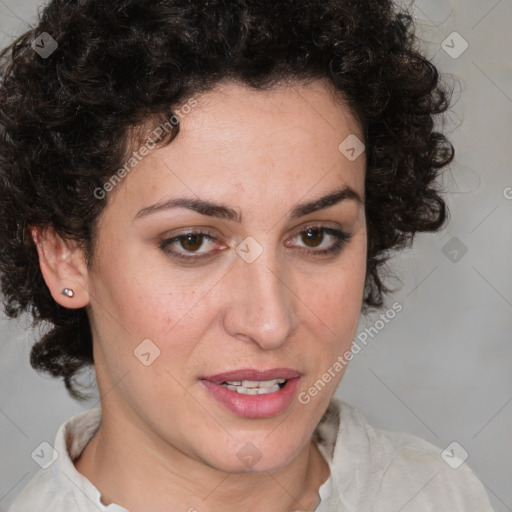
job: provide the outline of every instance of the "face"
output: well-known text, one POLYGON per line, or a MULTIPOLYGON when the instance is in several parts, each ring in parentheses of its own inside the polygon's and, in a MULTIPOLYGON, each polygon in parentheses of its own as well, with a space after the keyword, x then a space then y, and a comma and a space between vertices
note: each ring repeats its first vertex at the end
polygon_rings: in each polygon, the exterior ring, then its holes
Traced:
POLYGON ((180 122, 180 133, 170 145, 152 150, 113 190, 99 224, 88 284, 96 372, 101 393, 109 393, 108 407, 144 431, 152 440, 195 461, 228 472, 273 471, 286 466, 305 448, 345 370, 332 365, 349 349, 356 332, 362 302, 366 263, 366 231, 363 201, 365 161, 364 154, 351 162, 337 147, 351 134, 363 139, 361 128, 345 106, 335 101, 326 85, 320 82, 261 92, 227 82, 196 98, 197 104, 180 122), (317 392, 308 392, 317 383, 317 392))

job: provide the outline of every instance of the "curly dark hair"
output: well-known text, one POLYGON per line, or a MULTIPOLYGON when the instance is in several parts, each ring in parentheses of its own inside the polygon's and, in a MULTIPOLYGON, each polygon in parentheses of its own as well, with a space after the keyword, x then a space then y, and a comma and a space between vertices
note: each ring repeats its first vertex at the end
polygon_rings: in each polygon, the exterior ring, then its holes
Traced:
MULTIPOLYGON (((449 214, 436 180, 441 169, 452 161, 455 150, 445 135, 434 130, 434 117, 448 110, 452 91, 442 80, 436 67, 421 53, 412 14, 388 0, 52 0, 42 12, 37 26, 20 37, 0 54, 0 274, 6 314, 12 318, 27 311, 35 321, 51 326, 31 350, 31 366, 63 378, 69 393, 78 400, 87 397, 77 390, 78 371, 94 364, 90 326, 86 309, 67 309, 54 302, 40 270, 36 248, 30 233, 31 226, 53 227, 60 236, 80 243, 90 263, 96 224, 109 199, 98 200, 94 192, 120 167, 139 139, 132 137, 139 127, 154 126, 173 115, 173 108, 198 93, 209 91, 222 80, 232 80, 263 91, 285 80, 301 83, 325 78, 343 97, 364 130, 366 150, 365 206, 368 234, 367 266, 363 310, 381 308, 390 289, 384 285, 383 271, 392 251, 411 244, 415 233, 440 230, 449 214), (49 56, 40 56, 33 45, 46 31, 59 45, 49 56)), ((180 130, 178 123, 161 144, 169 144, 180 130)))

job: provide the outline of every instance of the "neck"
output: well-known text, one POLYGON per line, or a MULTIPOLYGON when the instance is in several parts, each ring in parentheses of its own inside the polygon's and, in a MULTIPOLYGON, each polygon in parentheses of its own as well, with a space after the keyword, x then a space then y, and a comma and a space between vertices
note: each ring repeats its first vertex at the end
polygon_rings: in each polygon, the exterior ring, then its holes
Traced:
POLYGON ((76 469, 100 490, 103 504, 116 503, 133 512, 180 510, 194 512, 245 511, 286 512, 314 510, 320 501, 318 489, 329 476, 329 467, 314 444, 308 443, 290 464, 273 473, 225 473, 192 458, 130 421, 119 421, 119 414, 104 414, 98 431, 75 462, 76 469), (114 427, 113 418, 117 418, 114 427))

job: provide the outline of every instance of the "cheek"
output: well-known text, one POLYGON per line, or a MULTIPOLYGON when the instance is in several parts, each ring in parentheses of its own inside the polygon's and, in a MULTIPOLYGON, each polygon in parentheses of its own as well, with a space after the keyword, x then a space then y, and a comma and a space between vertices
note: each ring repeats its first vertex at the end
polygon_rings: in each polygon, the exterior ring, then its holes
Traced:
POLYGON ((119 367, 118 376, 128 369, 136 369, 132 376, 143 387, 150 387, 153 391, 163 386, 153 386, 155 382, 165 383, 164 387, 168 392, 181 394, 181 387, 175 386, 170 374, 188 386, 188 376, 197 374, 197 349, 203 339, 207 338, 208 330, 216 318, 215 304, 209 300, 208 289, 212 286, 209 281, 201 283, 186 282, 168 271, 160 272, 153 268, 150 273, 138 274, 136 269, 124 275, 129 275, 130 279, 111 279, 104 282, 105 292, 114 314, 105 316, 103 324, 97 327, 101 333, 101 342, 109 367, 119 367), (141 366, 134 355, 148 352, 158 355, 148 368, 141 366))
POLYGON ((183 281, 183 276, 178 275, 156 258, 148 258, 148 254, 141 254, 128 244, 124 246, 114 240, 109 243, 104 243, 105 248, 93 275, 91 299, 100 313, 102 309, 111 316, 105 319, 107 322, 120 324, 117 326, 135 339, 150 337, 160 338, 185 316, 197 300, 198 289, 183 281))
POLYGON ((340 265, 320 276, 313 276, 310 281, 309 292, 303 291, 302 295, 325 326, 329 328, 329 339, 334 336, 338 340, 355 335, 360 316, 363 298, 366 269, 366 246, 362 244, 355 248, 340 265))
POLYGON ((334 394, 345 372, 351 358, 351 346, 357 332, 363 297, 366 260, 362 259, 357 264, 340 267, 337 272, 311 280, 316 283, 315 292, 308 295, 306 304, 309 310, 309 331, 301 352, 307 355, 311 370, 308 374, 298 398, 299 403, 310 410, 314 408, 316 412, 313 417, 318 420, 334 394))
MULTIPOLYGON (((311 300, 310 304, 315 304, 310 309, 314 314, 310 315, 310 331, 307 337, 309 346, 307 348, 311 359, 315 361, 315 376, 318 377, 329 369, 340 356, 350 349, 357 331, 360 313, 360 295, 359 288, 353 289, 346 280, 338 283, 333 278, 329 282, 331 287, 330 291, 324 293, 318 292, 311 300)), ((335 380, 331 385, 336 386, 344 373, 337 370, 335 380)))

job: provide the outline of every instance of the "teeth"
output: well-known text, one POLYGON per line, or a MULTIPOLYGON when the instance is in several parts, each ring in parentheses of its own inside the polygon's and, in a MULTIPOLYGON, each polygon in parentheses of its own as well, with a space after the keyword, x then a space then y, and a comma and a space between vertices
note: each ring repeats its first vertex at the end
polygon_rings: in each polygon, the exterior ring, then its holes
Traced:
POLYGON ((284 383, 286 379, 272 379, 274 380, 262 381, 252 381, 246 380, 242 381, 242 386, 246 388, 264 388, 274 386, 275 384, 284 383))
POLYGON ((275 384, 275 385, 271 387, 259 388, 246 388, 243 386, 233 386, 233 390, 240 394, 249 395, 258 395, 272 393, 280 390, 279 384, 275 384))
POLYGON ((242 381, 227 381, 220 384, 230 390, 235 391, 241 394, 250 395, 254 395, 271 393, 281 390, 279 385, 285 383, 287 379, 272 379, 274 380, 262 381, 250 381, 246 380, 242 381))
POLYGON ((259 388, 268 387, 272 386, 276 384, 282 384, 286 382, 286 379, 273 379, 266 381, 251 381, 247 380, 239 381, 226 381, 225 384, 235 386, 239 386, 241 385, 246 388, 259 388))

